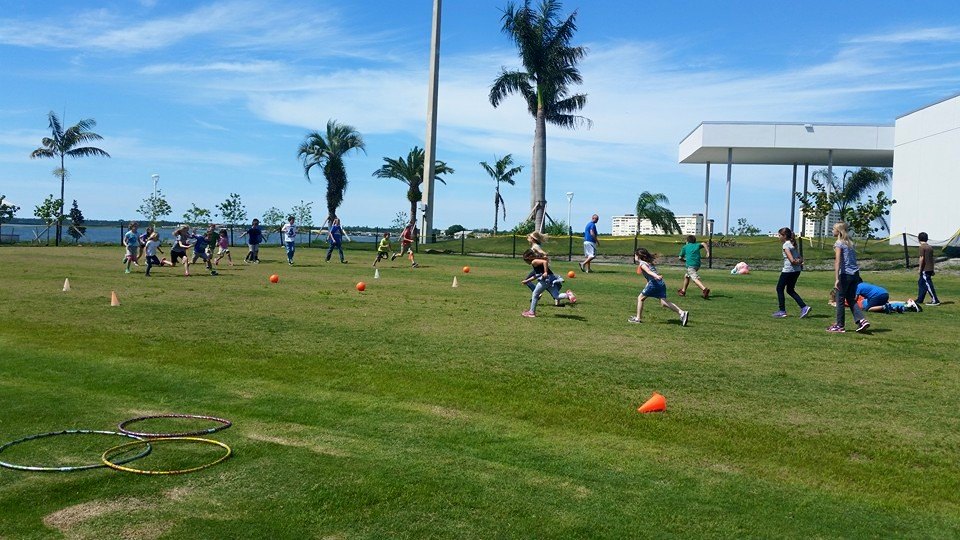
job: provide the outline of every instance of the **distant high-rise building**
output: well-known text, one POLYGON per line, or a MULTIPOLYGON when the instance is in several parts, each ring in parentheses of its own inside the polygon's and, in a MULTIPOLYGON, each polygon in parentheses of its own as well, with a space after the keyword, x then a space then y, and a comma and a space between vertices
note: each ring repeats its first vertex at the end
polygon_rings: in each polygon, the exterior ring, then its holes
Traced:
MULTIPOLYGON (((611 234, 614 236, 632 236, 636 234, 645 235, 661 235, 665 233, 659 228, 654 227, 648 219, 641 219, 638 226, 636 215, 632 214, 627 214, 620 216, 613 216, 612 221, 611 234)), ((688 235, 696 235, 700 234, 704 227, 703 214, 698 214, 674 216, 681 228, 681 234, 688 235)))
POLYGON ((838 211, 833 210, 828 214, 824 220, 818 221, 809 217, 805 218, 801 209, 798 213, 799 221, 801 228, 794 232, 798 235, 802 234, 807 237, 833 237, 832 229, 834 224, 840 221, 840 215, 838 211))

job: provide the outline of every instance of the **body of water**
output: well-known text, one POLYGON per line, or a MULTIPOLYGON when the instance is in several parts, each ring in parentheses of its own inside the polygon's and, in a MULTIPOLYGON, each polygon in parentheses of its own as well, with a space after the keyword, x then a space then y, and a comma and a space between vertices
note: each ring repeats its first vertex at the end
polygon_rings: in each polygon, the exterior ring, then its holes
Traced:
MULTIPOLYGON (((3 224, 0 228, 3 243, 19 242, 45 245, 49 242, 51 246, 55 239, 55 227, 48 228, 43 225, 3 224)), ((123 235, 126 231, 126 227, 122 228, 118 225, 113 227, 98 226, 94 227, 87 227, 82 238, 76 240, 68 234, 67 227, 63 232, 63 239, 65 244, 121 244, 123 235)), ((375 232, 364 231, 350 234, 350 239, 355 242, 374 242, 378 240, 375 232)), ((173 227, 160 227, 156 229, 164 245, 169 245, 172 240, 173 227)), ((311 240, 318 243, 318 235, 303 232, 298 235, 297 243, 304 244, 311 240)), ((264 244, 280 245, 280 233, 273 232, 268 234, 264 244)), ((240 238, 246 228, 234 228, 234 242, 238 245, 245 245, 245 239, 240 238)), ((326 232, 319 235, 321 241, 326 241, 326 232)), ((138 232, 142 233, 145 228, 141 228, 138 232)))

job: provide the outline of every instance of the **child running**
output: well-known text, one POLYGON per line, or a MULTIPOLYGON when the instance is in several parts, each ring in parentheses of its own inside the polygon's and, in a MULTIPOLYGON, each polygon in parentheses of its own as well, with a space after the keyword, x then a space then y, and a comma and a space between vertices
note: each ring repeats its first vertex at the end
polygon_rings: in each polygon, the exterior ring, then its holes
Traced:
POLYGON ((415 240, 416 232, 415 222, 412 219, 401 232, 400 241, 401 244, 400 251, 396 253, 392 256, 391 260, 395 260, 399 256, 403 256, 404 252, 407 252, 409 261, 411 262, 411 267, 415 268, 419 266, 414 257, 413 245, 415 240))
POLYGON ((126 254, 123 261, 126 267, 124 272, 128 274, 131 273, 131 264, 135 262, 138 256, 139 248, 139 238, 137 232, 138 226, 137 222, 129 222, 128 230, 123 237, 123 243, 126 250, 126 254))
POLYGON ((293 266, 294 262, 295 248, 295 244, 297 237, 297 228, 295 225, 295 217, 291 215, 288 218, 288 223, 281 228, 288 261, 288 265, 293 266))
POLYGON ((154 232, 154 228, 150 226, 145 228, 145 232, 138 237, 139 249, 136 259, 133 264, 139 266, 138 262, 145 254, 145 249, 146 243, 154 232))
POLYGON ((857 326, 856 331, 861 332, 869 328, 870 324, 864 316, 856 301, 856 287, 861 282, 855 249, 848 233, 847 224, 841 220, 833 225, 833 233, 837 240, 834 245, 835 257, 834 265, 835 277, 835 287, 838 291, 836 302, 836 320, 834 324, 827 328, 827 332, 836 333, 845 333, 845 304, 849 306, 857 326))
POLYGON ((803 261, 799 254, 796 237, 792 230, 786 226, 778 230, 779 239, 782 243, 783 267, 776 287, 779 309, 771 315, 775 318, 783 318, 787 317, 785 302, 784 289, 794 299, 800 308, 800 318, 805 318, 810 313, 811 309, 795 291, 795 286, 800 275, 803 261))
POLYGON ((153 266, 174 266, 173 262, 167 260, 166 258, 158 259, 157 254, 158 252, 163 253, 160 247, 161 242, 159 239, 159 235, 155 232, 151 232, 151 234, 147 239, 144 248, 146 256, 146 269, 145 276, 150 277, 151 275, 151 270, 153 266))
POLYGON ((683 279, 683 285, 677 292, 683 298, 685 295, 691 279, 701 291, 702 296, 705 300, 709 298, 710 290, 702 282, 698 272, 701 265, 701 249, 705 250, 708 258, 710 257, 710 251, 708 246, 704 243, 697 243, 696 237, 692 235, 687 235, 687 242, 681 249, 679 255, 679 259, 685 263, 686 269, 686 273, 683 279))
POLYGON ((207 242, 206 235, 198 234, 195 230, 194 233, 190 238, 194 240, 193 247, 193 257, 191 263, 192 264, 196 263, 198 259, 202 259, 205 263, 205 267, 210 271, 211 275, 218 275, 217 271, 213 269, 211 262, 210 257, 207 253, 207 242))
POLYGON ((259 225, 260 223, 258 219, 253 219, 251 227, 241 235, 241 239, 247 236, 248 248, 248 252, 243 261, 249 263, 259 264, 259 246, 263 239, 262 231, 259 225))
POLYGON ((522 313, 523 317, 536 318, 536 308, 543 291, 549 291, 554 298, 558 306, 560 299, 567 299, 571 303, 576 303, 576 296, 569 289, 566 294, 558 292, 564 280, 553 274, 549 266, 549 260, 545 257, 541 257, 532 249, 528 249, 523 255, 524 261, 531 265, 532 269, 528 276, 520 283, 529 286, 532 290, 530 309, 522 313))
POLYGON ((631 323, 642 323, 643 303, 647 297, 659 298, 660 305, 679 314, 681 326, 687 326, 689 318, 689 312, 681 309, 676 305, 666 300, 667 290, 662 275, 658 274, 653 264, 655 257, 646 249, 641 247, 636 250, 634 258, 635 263, 638 264, 637 273, 642 275, 648 282, 638 297, 636 316, 629 319, 631 323))
POLYGON ((217 241, 218 252, 215 262, 218 266, 220 261, 225 255, 228 259, 230 266, 234 266, 230 252, 230 244, 227 229, 221 229, 219 233, 219 237, 217 241))
POLYGON ((190 276, 189 269, 189 260, 187 256, 187 251, 191 246, 188 233, 190 228, 186 225, 182 225, 173 232, 174 241, 171 250, 171 263, 175 266, 182 257, 183 261, 185 276, 190 276))
POLYGON ((374 267, 376 267, 377 263, 382 260, 389 258, 392 249, 390 241, 390 232, 385 232, 380 242, 379 242, 376 259, 373 264, 374 267))

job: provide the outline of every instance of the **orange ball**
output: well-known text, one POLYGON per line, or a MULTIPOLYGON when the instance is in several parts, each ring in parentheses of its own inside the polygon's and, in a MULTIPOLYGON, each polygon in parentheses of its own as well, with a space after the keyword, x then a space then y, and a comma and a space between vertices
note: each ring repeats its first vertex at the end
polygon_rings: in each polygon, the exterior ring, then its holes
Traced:
POLYGON ((270 282, 275 284, 279 282, 279 275, 275 274, 274 274, 270 276, 269 279, 270 282))
POLYGON ((463 270, 464 273, 469 273, 470 271, 470 267, 468 266, 464 266, 462 270, 463 270))
POLYGON ((356 284, 356 289, 361 292, 365 290, 366 286, 366 284, 365 283, 361 281, 356 284))
POLYGON ((572 270, 567 273, 568 278, 575 278, 576 275, 574 271, 573 272, 572 270))

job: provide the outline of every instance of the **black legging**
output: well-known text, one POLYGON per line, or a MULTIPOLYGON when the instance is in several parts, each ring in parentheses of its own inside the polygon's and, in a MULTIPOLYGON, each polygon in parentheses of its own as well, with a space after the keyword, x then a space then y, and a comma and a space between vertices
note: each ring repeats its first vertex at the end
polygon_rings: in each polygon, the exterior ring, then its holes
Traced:
POLYGON ((863 313, 857 303, 856 298, 856 293, 857 285, 862 282, 858 271, 852 275, 841 273, 839 277, 839 285, 836 300, 836 324, 842 327, 845 325, 845 302, 848 303, 855 322, 859 323, 864 317, 863 313))
POLYGON ((807 306, 802 298, 796 293, 795 288, 796 283, 800 275, 800 272, 781 272, 776 289, 780 311, 785 311, 785 301, 784 290, 795 300, 801 309, 807 306))

